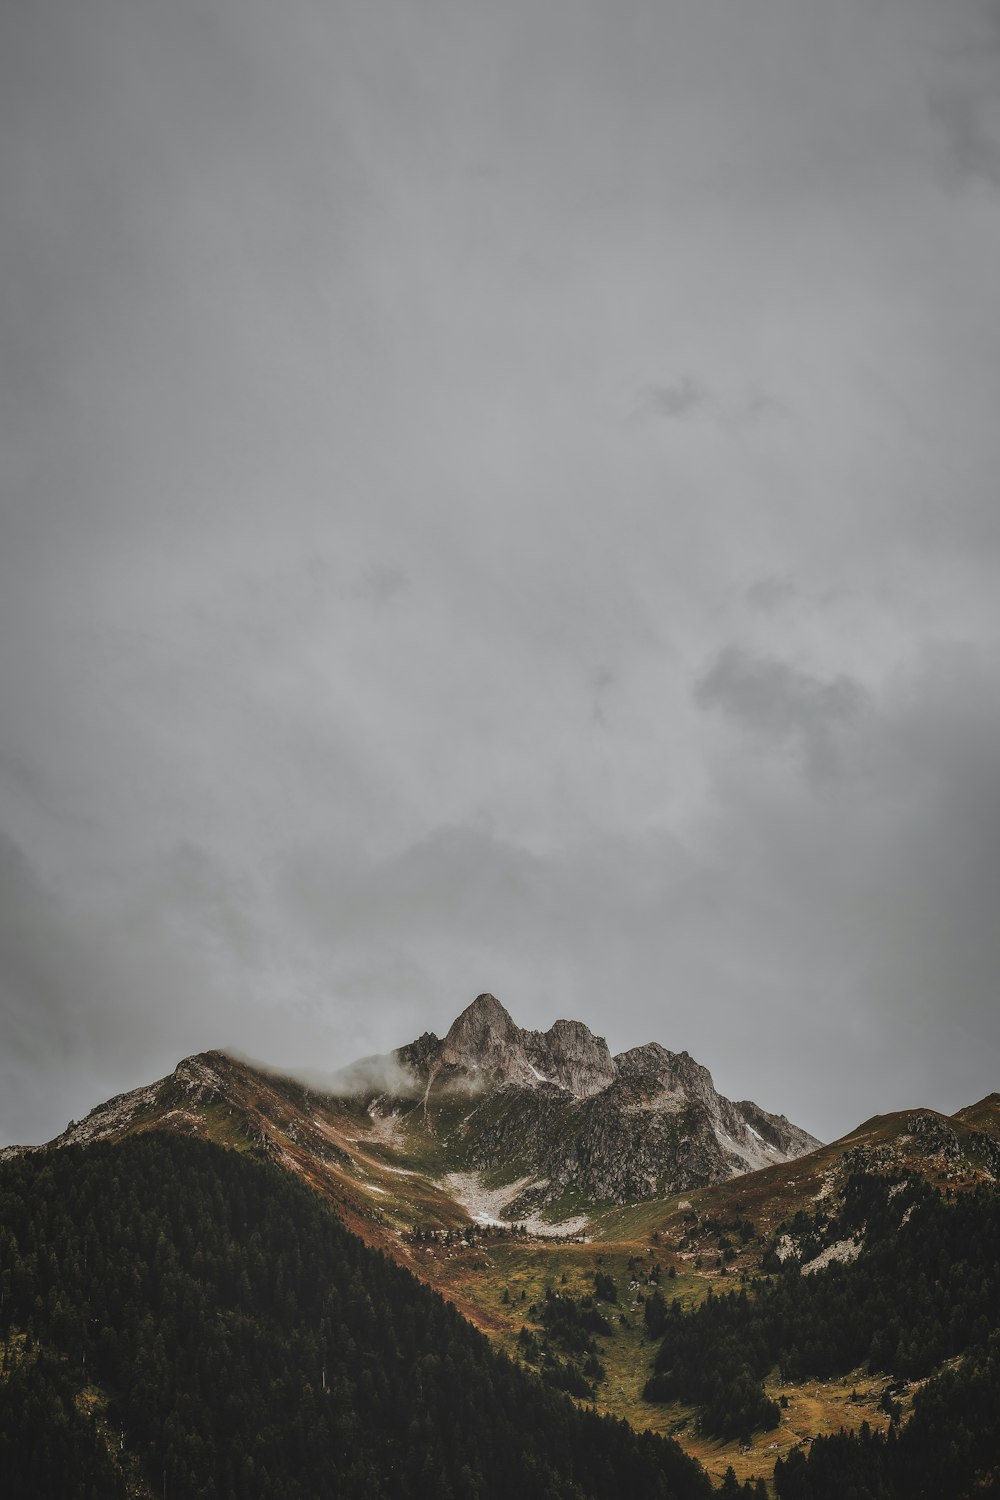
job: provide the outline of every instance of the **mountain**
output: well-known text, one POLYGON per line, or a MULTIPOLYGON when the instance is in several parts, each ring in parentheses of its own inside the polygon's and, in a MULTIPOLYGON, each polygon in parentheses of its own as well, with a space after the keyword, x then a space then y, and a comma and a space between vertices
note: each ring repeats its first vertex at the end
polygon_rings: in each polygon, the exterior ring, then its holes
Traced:
MULTIPOLYGON (((392 1060, 418 1083, 425 1124, 476 1170, 502 1175, 512 1189, 501 1211, 507 1220, 561 1204, 568 1208, 582 1201, 633 1202, 725 1180, 766 1165, 797 1158, 820 1144, 806 1131, 748 1101, 732 1102, 716 1092, 710 1072, 685 1052, 673 1053, 655 1041, 612 1057, 605 1040, 579 1021, 558 1020, 545 1032, 520 1029, 494 995, 480 994, 454 1022, 442 1041, 429 1032, 394 1053, 392 1060)), ((383 1114, 399 1109, 391 1093, 376 1102, 383 1114)))
MULTIPOLYGON (((852 1367, 849 1360, 833 1375, 769 1373, 766 1400, 780 1405, 779 1427, 747 1442, 742 1423, 725 1438, 708 1429, 694 1380, 668 1402, 651 1401, 647 1393, 655 1337, 647 1309, 675 1302, 685 1310, 756 1291, 776 1271, 812 1286, 820 1277, 844 1275, 880 1246, 865 1223, 845 1211, 857 1198, 859 1181, 884 1194, 898 1211, 881 1234, 886 1306, 890 1305, 893 1236, 907 1226, 909 1204, 900 1183, 921 1183, 945 1205, 971 1203, 977 1193, 995 1195, 1000 1178, 1000 1111, 993 1097, 947 1116, 923 1107, 875 1117, 844 1136, 797 1159, 662 1198, 592 1209, 585 1237, 558 1241, 516 1238, 485 1228, 472 1237, 423 1238, 408 1246, 416 1270, 474 1309, 473 1316, 506 1347, 545 1355, 554 1338, 550 1298, 586 1300, 602 1277, 615 1297, 598 1341, 606 1378, 596 1384, 597 1405, 637 1426, 676 1436, 717 1480, 732 1466, 740 1480, 770 1474, 775 1464, 822 1435, 867 1424, 874 1433, 887 1431, 893 1409, 909 1419, 920 1385, 897 1382, 887 1366, 852 1367), (526 1323, 530 1338, 526 1347, 519 1332, 526 1323)), ((914 1308, 921 1288, 940 1274, 939 1246, 925 1240, 910 1259, 918 1275, 905 1293, 914 1308)), ((969 1237, 969 1252, 981 1255, 972 1278, 993 1275, 990 1245, 978 1231, 969 1237)), ((802 1332, 789 1328, 794 1343, 809 1349, 807 1308, 801 1308, 802 1332)), ((759 1395, 759 1382, 749 1390, 751 1412, 759 1395)), ((726 1395, 726 1369, 720 1367, 721 1390, 726 1395)), ((735 1351, 751 1344, 740 1334, 735 1351)), ((830 1500, 847 1489, 830 1489, 830 1500)))
POLYGON ((395 1059, 427 1082, 427 1087, 452 1083, 509 1084, 532 1088, 548 1083, 580 1099, 600 1092, 615 1080, 617 1068, 604 1039, 593 1035, 582 1022, 559 1020, 546 1032, 521 1030, 494 995, 481 993, 455 1020, 442 1042, 430 1032, 393 1054, 395 1059))
POLYGON ((842 1195, 851 1176, 859 1173, 890 1178, 905 1174, 920 1177, 944 1194, 1000 1183, 1000 1097, 992 1095, 949 1116, 923 1107, 874 1116, 849 1133, 794 1162, 776 1166, 690 1196, 690 1205, 681 1211, 675 1204, 660 1226, 664 1233, 681 1232, 686 1215, 701 1214, 710 1221, 748 1217, 768 1235, 780 1224, 842 1195))
POLYGON ((114 1098, 62 1132, 53 1147, 122 1137, 154 1126, 260 1148, 328 1192, 336 1188, 348 1223, 379 1218, 371 1195, 399 1202, 420 1186, 413 1214, 388 1214, 395 1228, 422 1221, 448 1229, 468 1218, 529 1221, 537 1228, 580 1223, 594 1204, 635 1202, 730 1179, 762 1166, 796 1158, 820 1144, 809 1133, 749 1101, 734 1103, 716 1092, 709 1071, 684 1052, 674 1053, 655 1042, 612 1056, 605 1042, 580 1021, 558 1020, 545 1032, 520 1029, 494 995, 481 994, 456 1018, 443 1040, 428 1032, 389 1056, 364 1059, 335 1076, 330 1091, 315 1089, 216 1051, 184 1059, 169 1077, 114 1098))
MULTIPOLYGON (((856 1164, 843 1186, 799 1212, 771 1238, 764 1258, 768 1276, 687 1307, 656 1294, 646 1302, 644 1322, 650 1335, 663 1340, 644 1394, 647 1401, 693 1403, 700 1433, 752 1447, 758 1432, 762 1449, 773 1457, 776 1492, 784 1500, 831 1500, 847 1494, 866 1500, 966 1500, 1000 1491, 1000 1338, 996 1331, 996 1309, 1000 1304, 1000 1196, 993 1181, 970 1191, 938 1190, 925 1176, 896 1167, 883 1171, 856 1164), (800 1424, 805 1416, 819 1440, 815 1409, 821 1386, 841 1386, 840 1440, 827 1446, 817 1441, 805 1467, 800 1424)), ((917 1113, 908 1124, 912 1134, 928 1116, 917 1113)))
MULTIPOLYGON (((185 1059, 165 1078, 110 1100, 44 1148, 10 1148, 0 1156, 47 1181, 46 1159, 66 1147, 129 1144, 135 1137, 190 1136, 298 1177, 330 1203, 345 1224, 442 1293, 497 1346, 632 1426, 674 1436, 719 1480, 731 1465, 741 1480, 762 1476, 818 1436, 866 1422, 877 1436, 898 1406, 904 1424, 915 1410, 916 1387, 897 1389, 898 1332, 886 1327, 884 1368, 859 1367, 821 1379, 800 1363, 796 1379, 778 1369, 744 1387, 719 1365, 723 1404, 713 1416, 683 1370, 670 1401, 648 1396, 658 1325, 646 1311, 676 1302, 686 1315, 732 1288, 758 1297, 769 1275, 814 1281, 851 1274, 880 1243, 887 1274, 874 1286, 876 1306, 892 1294, 893 1235, 923 1232, 930 1212, 898 1184, 921 1182, 944 1204, 972 1202, 1000 1183, 1000 1096, 992 1095, 949 1116, 922 1107, 873 1117, 839 1140, 786 1160, 775 1158, 791 1125, 751 1104, 724 1100, 701 1065, 654 1043, 614 1056, 581 1022, 559 1021, 546 1032, 522 1031, 493 996, 482 996, 460 1015, 442 1040, 429 1032, 387 1057, 364 1059, 323 1090, 216 1051, 185 1059), (735 1172, 751 1130, 775 1147, 770 1166, 735 1172), (884 1184, 881 1241, 877 1242, 856 1201, 884 1184), (752 1443, 704 1429, 721 1414, 725 1433, 735 1412, 750 1412, 752 1443), (654 1196, 636 1164, 649 1152, 663 1183, 688 1183, 654 1196), (778 1428, 753 1436, 753 1411, 768 1411, 783 1396, 778 1428), (557 1197, 558 1175, 573 1173, 557 1197)), ((924 1295, 920 1272, 925 1251, 928 1286, 939 1276, 941 1235, 910 1251, 914 1297, 924 1295)), ((991 1287, 970 1251, 990 1246, 977 1228, 968 1238, 970 1286, 991 1287)))

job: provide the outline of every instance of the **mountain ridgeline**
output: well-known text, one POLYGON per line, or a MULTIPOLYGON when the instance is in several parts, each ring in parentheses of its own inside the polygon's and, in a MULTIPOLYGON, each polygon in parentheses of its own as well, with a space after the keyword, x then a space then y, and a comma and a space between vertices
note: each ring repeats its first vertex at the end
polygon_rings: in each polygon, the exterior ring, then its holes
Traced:
MULTIPOLYGON (((507 1208, 508 1216, 555 1203, 569 1190, 588 1201, 634 1202, 706 1185, 801 1156, 820 1144, 807 1132, 750 1101, 733 1102, 716 1092, 710 1072, 685 1052, 675 1053, 654 1042, 612 1056, 604 1040, 579 1021, 559 1020, 546 1032, 521 1029, 493 995, 482 994, 457 1018, 442 1041, 429 1032, 393 1053, 393 1060, 419 1087, 426 1128, 452 1138, 474 1168, 513 1171, 525 1182, 507 1208)), ((388 1095, 377 1106, 391 1113, 399 1104, 388 1095)))
POLYGON ((521 1029, 494 996, 482 993, 458 1016, 442 1040, 428 1032, 388 1056, 363 1059, 340 1072, 322 1090, 216 1051, 185 1058, 170 1076, 113 1098, 65 1130, 51 1145, 61 1147, 164 1128, 237 1146, 256 1146, 334 1199, 345 1221, 375 1243, 386 1244, 378 1229, 454 1228, 474 1217, 478 1188, 487 1176, 494 1187, 490 1216, 506 1222, 579 1222, 595 1205, 634 1203, 724 1182, 757 1169, 795 1160, 820 1144, 807 1132, 750 1101, 733 1102, 718 1093, 708 1070, 684 1052, 671 1052, 655 1041, 612 1056, 604 1039, 577 1020, 558 1020, 545 1032, 521 1029))

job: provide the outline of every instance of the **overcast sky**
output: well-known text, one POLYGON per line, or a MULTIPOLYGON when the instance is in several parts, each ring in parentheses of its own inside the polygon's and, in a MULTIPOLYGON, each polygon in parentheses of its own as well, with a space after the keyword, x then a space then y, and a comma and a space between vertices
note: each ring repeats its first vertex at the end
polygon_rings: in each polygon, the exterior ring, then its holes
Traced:
POLYGON ((486 988, 527 1026, 577 1016, 619 1049, 653 1039, 699 1058, 731 1097, 750 1097, 829 1139, 875 1112, 921 1104, 950 1112, 1000 1086, 1000 13, 997 0, 281 0, 1 0, 0 57, 0 1142, 44 1140, 109 1095, 162 1075, 185 1053, 226 1045, 277 1064, 328 1068, 437 1029, 486 988))

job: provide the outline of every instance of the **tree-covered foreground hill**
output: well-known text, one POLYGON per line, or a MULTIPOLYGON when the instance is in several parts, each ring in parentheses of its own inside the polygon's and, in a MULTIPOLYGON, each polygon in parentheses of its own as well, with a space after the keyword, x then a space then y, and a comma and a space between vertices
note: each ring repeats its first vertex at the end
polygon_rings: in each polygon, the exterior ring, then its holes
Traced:
POLYGON ((700 1428, 713 1436, 778 1427, 779 1403, 766 1394, 763 1382, 775 1370, 783 1381, 828 1380, 864 1366, 887 1379, 882 1408, 893 1418, 887 1435, 868 1428, 819 1437, 775 1464, 774 1479, 778 1500, 979 1500, 1000 1495, 1000 1200, 995 1185, 944 1197, 916 1174, 858 1174, 849 1179, 839 1213, 800 1213, 779 1237, 790 1250, 796 1240, 808 1259, 827 1245, 864 1243, 856 1257, 804 1275, 795 1253, 774 1262, 777 1273, 721 1298, 711 1295, 691 1310, 657 1296, 645 1304, 647 1328, 663 1339, 646 1392, 652 1400, 679 1398, 698 1403, 700 1428), (911 1420, 899 1427, 900 1406, 892 1394, 917 1385, 911 1420))
POLYGON ((164 1132, 28 1157, 0 1163, 0 1491, 7 1500, 112 1500, 132 1494, 203 1500, 403 1500, 517 1496, 521 1500, 600 1500, 638 1496, 694 1500, 711 1492, 702 1470, 673 1443, 577 1407, 504 1357, 437 1295, 349 1233, 319 1200, 268 1162, 164 1132))

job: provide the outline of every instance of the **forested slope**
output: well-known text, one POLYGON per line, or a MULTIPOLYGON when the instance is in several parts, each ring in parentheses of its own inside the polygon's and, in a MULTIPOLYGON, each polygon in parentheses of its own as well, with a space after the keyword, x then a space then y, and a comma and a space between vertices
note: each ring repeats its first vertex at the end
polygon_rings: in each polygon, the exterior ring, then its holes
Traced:
POLYGON ((899 1433, 892 1427, 887 1435, 862 1430, 817 1438, 807 1454, 796 1452, 775 1467, 775 1487, 779 1500, 954 1500, 983 1500, 1000 1495, 1000 1333, 993 1333, 985 1347, 976 1348, 954 1368, 944 1371, 917 1394, 912 1418, 899 1433))
POLYGON ((0 1168, 0 1331, 4 1346, 4 1376, 0 1383, 0 1488, 7 1500, 110 1500, 125 1492, 213 1500, 314 1500, 506 1497, 586 1500, 637 1495, 692 1500, 711 1491, 703 1472, 673 1444, 577 1407, 501 1356, 448 1305, 403 1270, 356 1239, 312 1193, 268 1163, 194 1140, 154 1132, 116 1145, 98 1144, 4 1162, 0 1168))
MULTIPOLYGON (((646 1394, 650 1400, 682 1399, 699 1404, 702 1431, 721 1436, 777 1427, 781 1411, 761 1383, 774 1368, 785 1381, 823 1380, 863 1366, 902 1382, 929 1380, 916 1396, 911 1422, 884 1435, 863 1429, 815 1440, 807 1457, 800 1450, 775 1469, 777 1493, 784 1500, 952 1500, 1000 1493, 1000 1198, 993 1186, 942 1197, 920 1177, 904 1173, 886 1176, 861 1174, 850 1178, 839 1214, 799 1215, 780 1237, 786 1247, 798 1242, 808 1261, 827 1246, 863 1245, 855 1259, 803 1274, 793 1253, 768 1278, 724 1297, 710 1296, 693 1310, 655 1296, 645 1304, 647 1328, 663 1338, 646 1394)), ((900 1410, 887 1383, 883 1407, 896 1423, 900 1410)))

